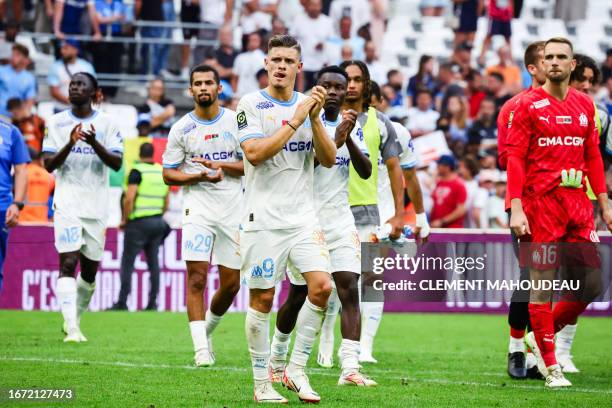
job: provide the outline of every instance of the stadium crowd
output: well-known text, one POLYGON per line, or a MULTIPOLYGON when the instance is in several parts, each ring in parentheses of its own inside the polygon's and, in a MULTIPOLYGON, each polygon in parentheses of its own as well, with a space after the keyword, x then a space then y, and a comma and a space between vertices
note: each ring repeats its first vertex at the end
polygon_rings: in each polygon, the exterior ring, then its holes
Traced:
MULTIPOLYGON (((410 76, 380 60, 389 9, 388 0, 247 0, 236 3, 232 0, 183 0, 178 8, 173 0, 111 0, 33 1, 7 0, 0 2, 0 21, 4 34, 0 41, 0 115, 20 129, 30 150, 28 203, 37 209, 22 212, 21 221, 48 221, 52 215, 50 211, 53 191, 53 179, 40 164, 40 152, 45 127, 44 120, 35 113, 43 88, 47 88, 56 112, 66 108, 69 79, 77 72, 117 74, 123 72, 155 75, 156 79, 148 82, 147 95, 138 109, 138 139, 164 138, 179 116, 174 102, 165 95, 165 81, 187 80, 190 66, 199 63, 211 65, 219 71, 223 83, 222 103, 233 110, 242 95, 268 86, 268 77, 263 65, 268 37, 289 32, 302 44, 304 68, 295 86, 301 91, 308 91, 314 84, 316 72, 325 66, 351 59, 365 60, 373 79, 378 83, 383 101, 381 108, 393 120, 401 123, 409 130, 416 145, 447 147, 449 153, 439 162, 421 161, 419 173, 426 209, 433 227, 508 228, 508 219, 503 207, 507 175, 497 167, 497 116, 502 105, 514 95, 530 86, 530 77, 522 63, 522 55, 512 55, 510 43, 512 18, 520 18, 523 1, 443 0, 421 0, 420 9, 423 16, 450 16, 455 19, 455 35, 451 54, 444 60, 425 54, 420 57, 415 75, 410 76), (172 45, 143 43, 139 45, 105 41, 107 37, 135 37, 135 22, 159 22, 206 23, 205 28, 183 28, 183 39, 212 40, 217 46, 180 45, 179 58, 170 58, 172 45), (53 33, 58 40, 55 52, 57 57, 44 81, 34 75, 29 48, 16 41, 22 28, 32 31, 53 33), (489 18, 489 29, 482 49, 473 49, 478 17, 489 18), (494 35, 504 36, 506 44, 496 49, 497 61, 488 64, 484 57, 494 35), (465 215, 448 226, 438 221, 455 210, 465 215), (66 37, 77 34, 92 34, 93 41, 83 43, 66 37)), ((608 49, 605 60, 591 67, 592 74, 585 89, 602 109, 612 110, 612 49, 608 49)), ((144 39, 174 38, 172 27, 141 26, 138 35, 144 39)), ((566 1, 557 0, 555 15, 567 21, 585 18, 566 1)), ((103 88, 105 102, 111 103, 121 90, 107 85, 103 88)), ((126 180, 132 163, 125 162, 121 176, 126 180)), ((171 200, 170 209, 181 207, 180 200, 171 200)), ((408 203, 407 221, 413 220, 408 203)))

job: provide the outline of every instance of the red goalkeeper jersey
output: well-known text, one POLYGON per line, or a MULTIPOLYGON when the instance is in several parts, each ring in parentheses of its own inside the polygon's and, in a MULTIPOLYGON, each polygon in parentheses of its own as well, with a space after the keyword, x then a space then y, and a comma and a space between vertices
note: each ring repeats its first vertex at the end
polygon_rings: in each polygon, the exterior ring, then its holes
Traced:
MULTIPOLYGON (((522 97, 508 126, 507 145, 509 160, 517 159, 524 163, 525 174, 522 191, 516 187, 516 177, 510 177, 509 184, 510 199, 543 195, 559 186, 561 182, 561 170, 572 168, 583 171, 584 175, 588 176, 596 193, 605 192, 605 185, 602 175, 588 173, 599 173, 599 169, 603 170, 598 144, 599 140, 597 127, 594 121, 594 104, 588 96, 570 88, 564 101, 560 101, 548 94, 542 87, 527 93, 522 97)), ((508 163, 508 171, 517 170, 508 163)))
POLYGON ((498 161, 501 168, 505 170, 507 166, 507 154, 506 143, 508 131, 514 117, 514 113, 518 106, 522 97, 527 93, 532 91, 534 89, 530 88, 520 92, 504 103, 498 115, 497 123, 498 131, 498 161))

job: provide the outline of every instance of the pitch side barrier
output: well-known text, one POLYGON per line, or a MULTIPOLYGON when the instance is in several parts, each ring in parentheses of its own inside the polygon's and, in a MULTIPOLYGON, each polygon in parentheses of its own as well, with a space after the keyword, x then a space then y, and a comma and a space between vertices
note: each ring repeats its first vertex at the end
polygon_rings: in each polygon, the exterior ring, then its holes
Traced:
MULTIPOLYGON (((409 242, 399 246, 388 243, 362 244, 362 259, 364 274, 362 301, 385 301, 385 312, 447 312, 504 313, 519 277, 519 266, 510 234, 507 230, 434 229, 427 244, 419 245, 409 242)), ((55 286, 58 275, 58 256, 53 245, 53 226, 48 225, 21 225, 11 231, 4 271, 4 282, 0 297, 0 309, 58 311, 59 307, 55 295, 55 286)), ((158 302, 160 311, 185 312, 185 265, 181 258, 181 230, 173 230, 158 253, 161 272, 158 302)), ((106 247, 96 280, 96 290, 89 309, 96 312, 108 308, 117 300, 120 287, 119 271, 123 246, 123 232, 115 228, 108 228, 106 247)), ((597 234, 601 242, 596 245, 602 293, 589 307, 587 314, 598 316, 612 316, 611 290, 612 236, 606 232, 597 234)), ((129 310, 140 310, 147 305, 150 276, 142 253, 136 261, 128 304, 129 310)), ((554 267, 559 270, 558 281, 565 276, 565 255, 574 255, 585 249, 575 244, 543 249, 526 248, 531 254, 539 252, 541 262, 554 261, 554 267)), ((229 311, 244 312, 248 306, 248 292, 243 285, 229 311)), ((571 294, 581 296, 574 289, 586 276, 573 274, 574 287, 561 287, 561 282, 554 282, 557 296, 571 294)), ((213 265, 209 274, 206 297, 211 297, 219 284, 217 270, 213 265)), ((287 281, 277 287, 274 309, 278 308, 286 296, 288 285, 287 281)))

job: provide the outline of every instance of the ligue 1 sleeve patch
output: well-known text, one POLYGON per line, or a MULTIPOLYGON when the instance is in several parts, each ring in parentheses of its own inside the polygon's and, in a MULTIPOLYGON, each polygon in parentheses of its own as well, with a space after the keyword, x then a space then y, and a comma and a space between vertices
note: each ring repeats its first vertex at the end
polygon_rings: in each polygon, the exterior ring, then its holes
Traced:
POLYGON ((237 117, 238 129, 241 130, 247 127, 248 125, 246 115, 244 111, 242 111, 237 114, 237 117))

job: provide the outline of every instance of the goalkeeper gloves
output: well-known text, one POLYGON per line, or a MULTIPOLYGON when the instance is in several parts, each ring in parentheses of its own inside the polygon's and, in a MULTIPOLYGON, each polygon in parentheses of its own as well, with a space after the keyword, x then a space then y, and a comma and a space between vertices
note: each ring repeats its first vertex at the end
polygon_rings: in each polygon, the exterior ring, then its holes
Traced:
POLYGON ((568 171, 564 169, 561 173, 561 182, 560 186, 570 188, 581 188, 583 187, 582 183, 583 173, 581 170, 575 171, 577 170, 573 168, 568 171))

